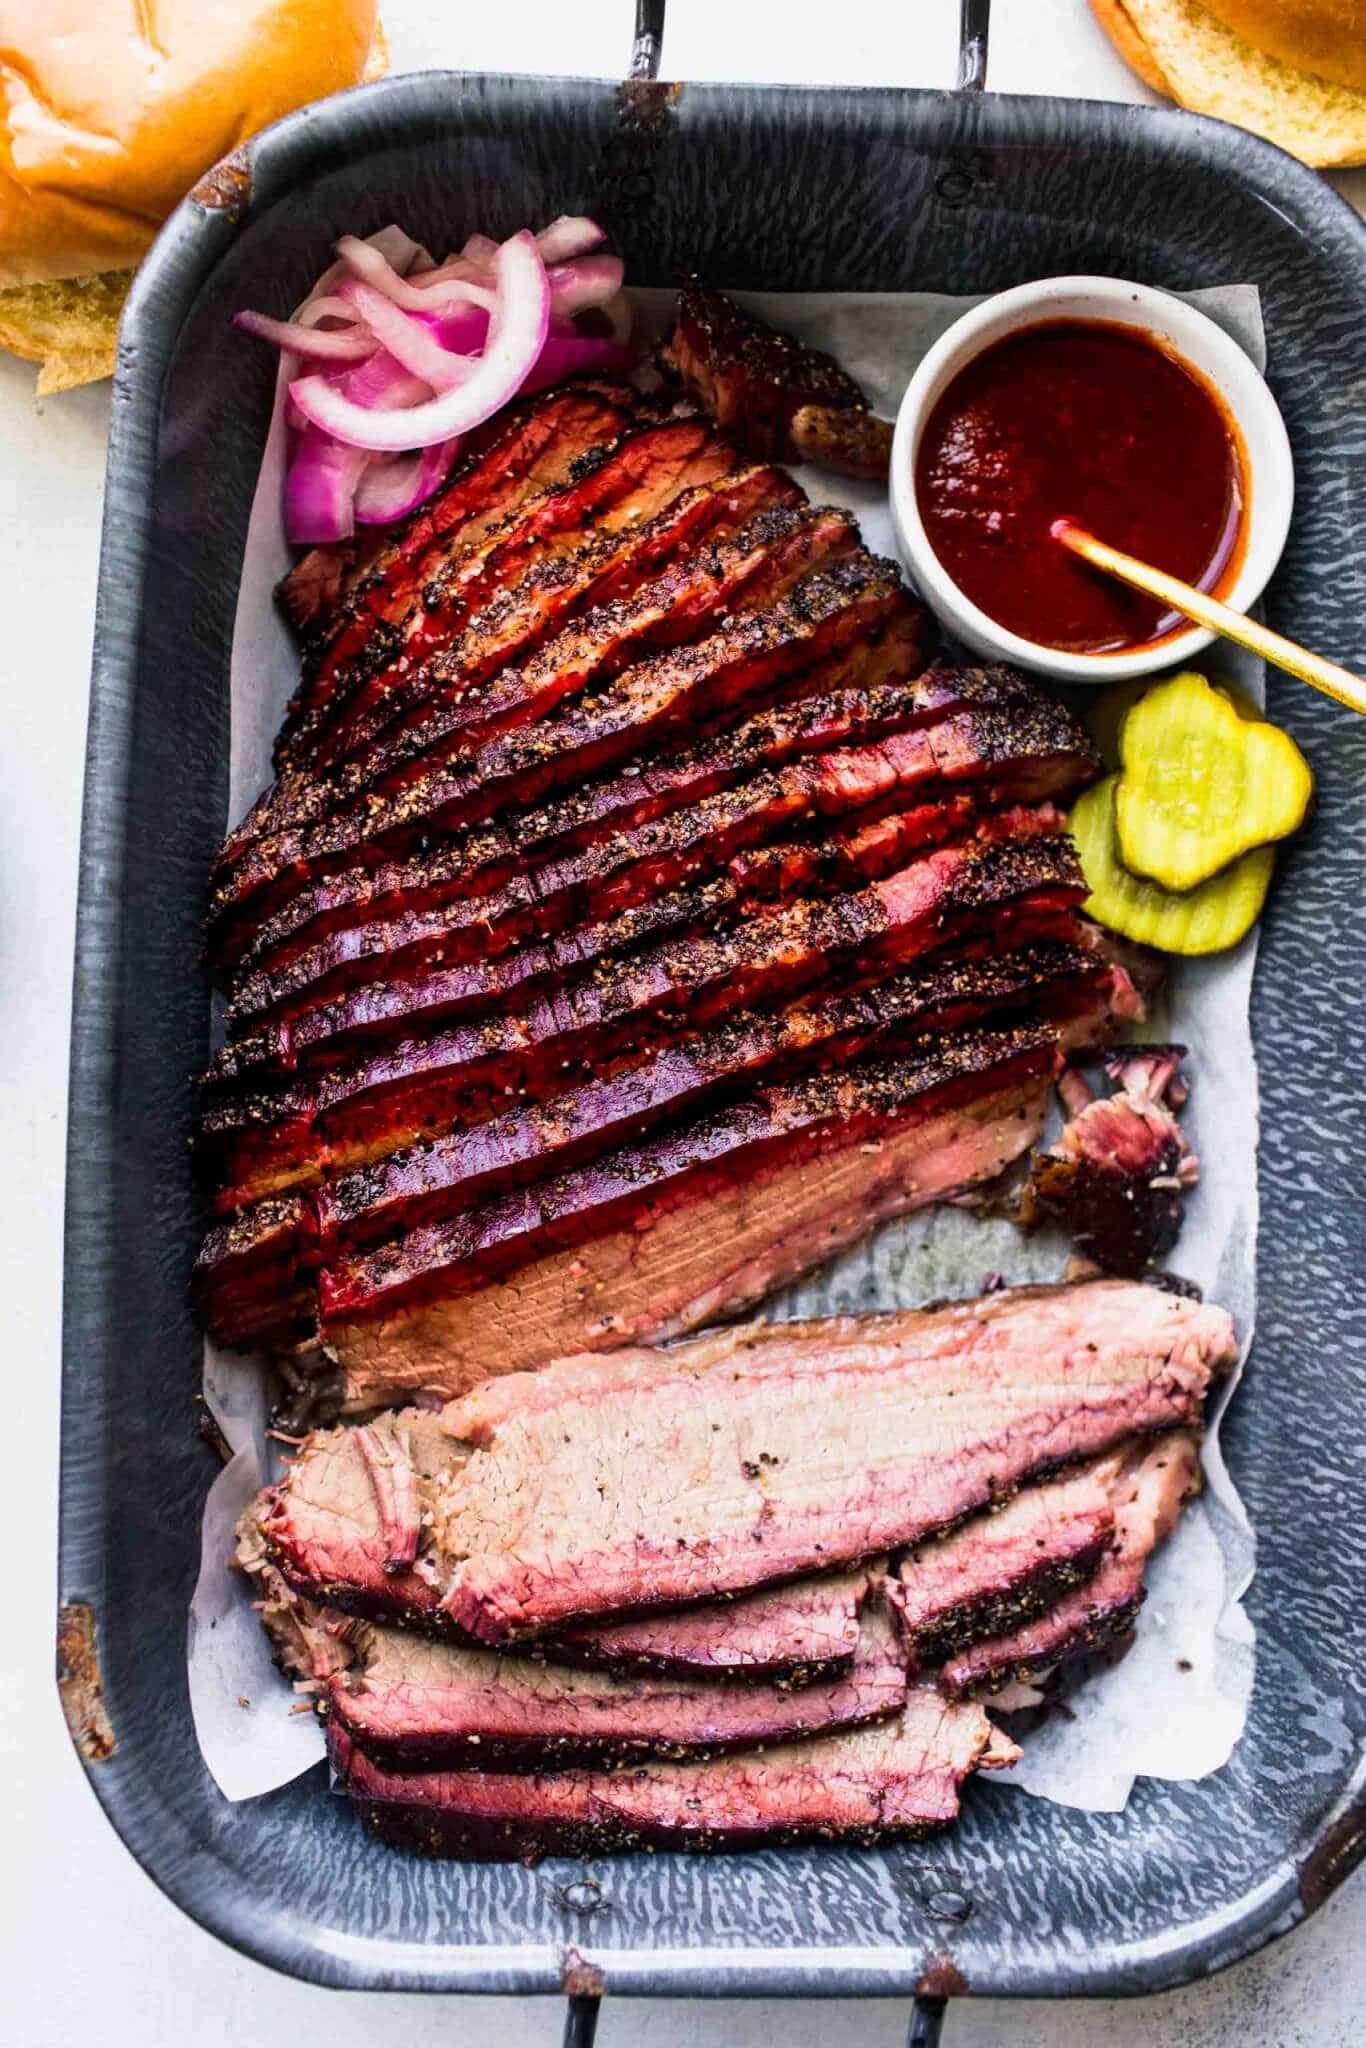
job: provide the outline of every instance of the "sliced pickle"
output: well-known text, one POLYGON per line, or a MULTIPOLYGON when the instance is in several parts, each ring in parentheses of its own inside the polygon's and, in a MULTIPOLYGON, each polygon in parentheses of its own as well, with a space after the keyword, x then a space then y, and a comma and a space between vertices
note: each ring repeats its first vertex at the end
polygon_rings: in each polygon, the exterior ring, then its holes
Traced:
POLYGON ((1187 956, 1215 953, 1231 948, 1246 934, 1261 913, 1274 866, 1275 848, 1265 844, 1247 852, 1215 876, 1184 893, 1174 893, 1129 872, 1121 861, 1115 823, 1115 790, 1121 778, 1113 774, 1086 791, 1073 808, 1069 824, 1090 893, 1083 907, 1087 914, 1126 937, 1170 953, 1187 956))
MULTIPOLYGON (((1121 739, 1124 722, 1129 712, 1138 701, 1160 685, 1150 677, 1137 677, 1113 684, 1094 699, 1083 720, 1108 770, 1121 767, 1121 739)), ((1244 721, 1262 721, 1264 710, 1237 682, 1212 676, 1210 681, 1217 694, 1227 699, 1244 721)))
POLYGON ((1313 776, 1290 736, 1265 720, 1245 720, 1228 698, 1195 671, 1185 671, 1147 691, 1125 714, 1120 735, 1121 774, 1115 797, 1115 820, 1120 856, 1125 867, 1171 891, 1187 892, 1212 877, 1249 850, 1286 837, 1302 824, 1313 796, 1313 776))

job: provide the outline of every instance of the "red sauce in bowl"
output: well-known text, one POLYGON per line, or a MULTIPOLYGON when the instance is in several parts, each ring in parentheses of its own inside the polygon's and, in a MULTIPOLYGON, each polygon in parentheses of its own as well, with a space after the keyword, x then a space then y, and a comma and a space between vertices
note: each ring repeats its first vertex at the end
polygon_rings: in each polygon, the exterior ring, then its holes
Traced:
POLYGON ((925 422, 914 469, 919 511, 935 555, 962 592, 999 625, 1032 642, 1072 652, 1111 652, 1151 642, 1189 622, 1080 562, 1050 532, 1055 521, 1069 518, 1111 544, 1209 591, 1225 589, 1236 571, 1247 492, 1239 436, 1216 395, 1197 373, 1136 328, 1105 321, 1044 322, 1012 333, 973 358, 949 383, 925 422))

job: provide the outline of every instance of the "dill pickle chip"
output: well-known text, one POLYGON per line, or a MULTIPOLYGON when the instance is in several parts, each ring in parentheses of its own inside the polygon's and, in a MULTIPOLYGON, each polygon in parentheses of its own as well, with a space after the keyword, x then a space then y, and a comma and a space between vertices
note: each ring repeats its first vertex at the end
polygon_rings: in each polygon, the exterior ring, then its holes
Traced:
POLYGON ((1121 860, 1115 822, 1115 792, 1121 778, 1113 774, 1086 791, 1073 808, 1069 824, 1090 894, 1082 907, 1088 915, 1126 937, 1173 954, 1192 956, 1219 952, 1234 946, 1252 926, 1262 909, 1274 867, 1275 847, 1265 844, 1248 851, 1216 875, 1188 891, 1176 894, 1128 871, 1121 860))
MULTIPOLYGON (((1160 685, 1149 677, 1137 677, 1113 684, 1095 698, 1085 716, 1084 723, 1108 770, 1121 767, 1121 738, 1124 722, 1129 712, 1138 701, 1160 685)), ((1264 720, 1263 708, 1237 683, 1229 679, 1209 678, 1216 693, 1231 703, 1241 719, 1254 722, 1264 720)))
POLYGON ((1250 850, 1286 837, 1302 824, 1313 795, 1313 776, 1290 736, 1268 722, 1242 718, 1232 701, 1195 671, 1185 671, 1149 690, 1126 712, 1120 735, 1121 774, 1115 796, 1115 821, 1120 857, 1125 867, 1171 891, 1190 891, 1250 850))

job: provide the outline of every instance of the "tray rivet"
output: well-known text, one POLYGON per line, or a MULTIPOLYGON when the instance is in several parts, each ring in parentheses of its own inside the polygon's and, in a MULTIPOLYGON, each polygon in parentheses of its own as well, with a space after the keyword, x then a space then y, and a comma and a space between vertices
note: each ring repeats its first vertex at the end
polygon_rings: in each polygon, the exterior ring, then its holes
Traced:
POLYGON ((586 1877, 555 1888, 559 1902, 565 1909, 583 1916, 588 1916, 607 1909, 608 1902, 600 1883, 592 1877, 586 1877))
POLYGON ((927 1890, 923 1895, 923 1902, 927 1910, 936 1918, 960 1923, 967 1921, 974 1909, 974 1900, 965 1893, 951 1887, 935 1887, 927 1890))

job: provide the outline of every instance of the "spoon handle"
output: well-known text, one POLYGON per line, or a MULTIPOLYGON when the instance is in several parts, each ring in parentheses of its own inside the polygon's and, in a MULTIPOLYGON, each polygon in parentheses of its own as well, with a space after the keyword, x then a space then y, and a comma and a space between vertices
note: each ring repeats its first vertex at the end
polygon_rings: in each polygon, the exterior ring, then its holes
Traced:
POLYGON ((1073 522, 1059 521, 1053 530, 1056 538, 1093 566, 1162 601, 1199 624, 1231 640, 1357 712, 1366 715, 1366 682, 1350 671, 1307 650, 1180 579, 1113 548, 1073 522))

